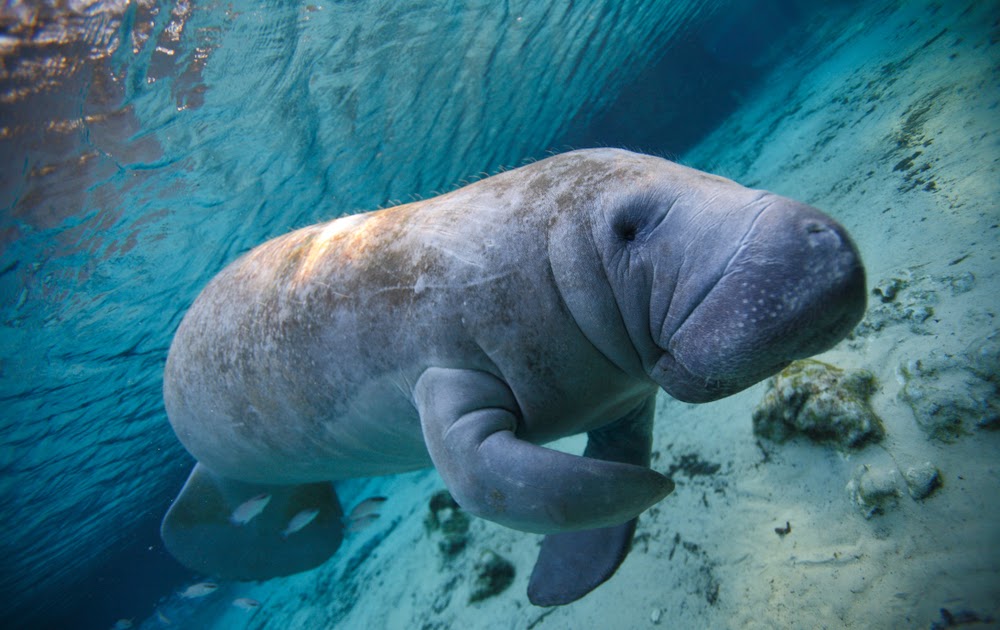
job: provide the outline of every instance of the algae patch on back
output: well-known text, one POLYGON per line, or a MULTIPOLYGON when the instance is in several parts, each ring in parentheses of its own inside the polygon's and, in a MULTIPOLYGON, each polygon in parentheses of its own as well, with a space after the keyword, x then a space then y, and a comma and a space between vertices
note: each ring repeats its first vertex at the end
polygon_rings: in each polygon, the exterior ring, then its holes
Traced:
POLYGON ((768 388, 761 402, 753 412, 753 425, 756 435, 781 442, 799 433, 815 441, 832 443, 841 448, 857 448, 868 442, 881 440, 885 433, 882 421, 870 407, 869 400, 878 385, 875 376, 866 370, 848 371, 814 360, 802 360, 794 362, 768 381, 768 388))

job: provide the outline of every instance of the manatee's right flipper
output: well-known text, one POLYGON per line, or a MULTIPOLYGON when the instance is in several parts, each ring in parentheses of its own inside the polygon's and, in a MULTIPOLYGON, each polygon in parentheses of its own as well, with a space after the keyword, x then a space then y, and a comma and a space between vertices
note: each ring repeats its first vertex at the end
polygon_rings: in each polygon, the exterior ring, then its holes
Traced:
POLYGON ((674 490, 671 480, 645 466, 606 458, 580 457, 541 447, 519 439, 516 434, 519 414, 516 400, 506 383, 490 374, 479 371, 429 367, 418 380, 414 392, 424 436, 431 458, 453 496, 464 509, 476 515, 514 528, 540 533, 595 529, 622 525, 674 490))
MULTIPOLYGON (((634 518, 618 525, 581 531, 563 532, 546 535, 528 585, 529 601, 538 606, 566 605, 583 597, 612 576, 627 556, 638 520, 634 518)), ((631 413, 609 425, 589 433, 585 456, 603 460, 648 466, 650 461, 655 400, 655 394, 631 413)))
POLYGON ((292 486, 248 483, 220 477, 198 463, 164 518, 161 528, 161 536, 168 551, 184 565, 199 572, 225 579, 260 580, 297 573, 320 565, 338 549, 343 537, 342 510, 332 485, 328 482, 292 486), (270 495, 270 499, 262 511, 246 523, 235 525, 230 519, 237 507, 261 493, 270 495), (300 530, 286 536, 282 535, 289 523, 300 511, 319 509, 314 520, 300 530))

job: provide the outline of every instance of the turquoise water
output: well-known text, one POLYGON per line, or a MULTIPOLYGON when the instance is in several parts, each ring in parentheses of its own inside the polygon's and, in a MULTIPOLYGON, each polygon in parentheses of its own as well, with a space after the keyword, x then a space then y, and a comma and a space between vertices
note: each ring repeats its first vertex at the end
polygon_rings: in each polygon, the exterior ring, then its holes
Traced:
POLYGON ((422 198, 572 146, 623 146, 669 156, 679 156, 752 96, 759 80, 781 59, 780 49, 811 41, 795 26, 846 3, 772 1, 657 2, 593 0, 578 2, 193 1, 109 0, 51 8, 45 3, 8 1, 0 11, 0 153, 4 162, 0 180, 0 503, 0 583, 12 627, 106 628, 119 619, 150 619, 157 601, 199 578, 170 559, 159 541, 158 524, 193 463, 167 425, 161 395, 163 363, 174 331, 198 291, 229 261, 272 236, 336 216, 422 198))
POLYGON ((2 521, 15 524, 2 536, 3 588, 19 613, 36 614, 68 583, 96 591, 131 589, 130 578, 111 574, 117 585, 92 580, 122 548, 135 549, 134 562, 167 562, 156 547, 156 525, 192 464, 165 422, 160 393, 162 367, 173 331, 195 295, 224 264, 265 239, 323 219, 426 196, 558 148, 572 120, 594 116, 647 64, 658 60, 673 35, 712 14, 714 3, 586 3, 401 2, 84 2, 78 10, 36 9, 34 1, 5 7, 2 207, 3 399, 2 521))

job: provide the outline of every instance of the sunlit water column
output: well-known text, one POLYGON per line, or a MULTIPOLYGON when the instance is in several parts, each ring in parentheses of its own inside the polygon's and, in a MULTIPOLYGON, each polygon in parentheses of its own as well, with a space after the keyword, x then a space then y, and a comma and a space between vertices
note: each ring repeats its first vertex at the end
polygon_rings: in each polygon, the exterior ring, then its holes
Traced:
POLYGON ((461 180, 555 149, 570 120, 596 115, 639 70, 661 56, 674 32, 710 15, 719 2, 402 2, 87 2, 65 3, 8 2, 0 10, 0 156, 0 239, 0 362, 0 467, 3 571, 0 580, 17 619, 40 609, 53 590, 98 570, 105 554, 126 539, 137 525, 159 519, 190 463, 164 421, 160 396, 162 366, 173 330, 198 290, 227 262, 264 239, 308 223, 453 187, 461 180))

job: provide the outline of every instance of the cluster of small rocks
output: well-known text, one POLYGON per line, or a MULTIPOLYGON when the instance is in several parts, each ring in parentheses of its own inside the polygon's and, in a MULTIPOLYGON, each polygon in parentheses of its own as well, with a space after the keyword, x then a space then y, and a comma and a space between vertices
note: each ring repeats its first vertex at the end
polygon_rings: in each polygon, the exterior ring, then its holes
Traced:
POLYGON ((908 467, 901 475, 897 467, 876 467, 866 464, 858 467, 846 488, 852 500, 861 511, 864 516, 869 519, 883 513, 895 506, 903 493, 903 486, 914 500, 922 500, 931 495, 941 484, 940 472, 929 461, 919 465, 908 467))
MULTIPOLYGON (((875 377, 866 370, 848 371, 813 360, 795 361, 770 381, 762 401, 753 412, 754 431, 759 436, 781 442, 795 435, 802 435, 812 440, 833 445, 842 450, 856 449, 881 440, 885 432, 881 420, 870 407, 869 400, 878 387, 875 377)), ((903 470, 894 465, 876 466, 867 464, 859 466, 846 487, 851 500, 867 519, 882 514, 896 505, 905 492, 913 499, 919 501, 931 495, 941 484, 941 474, 929 461, 903 470)), ((986 351, 983 356, 993 357, 995 353, 986 351)))
POLYGON ((930 334, 929 322, 935 313, 934 307, 939 304, 941 291, 946 291, 952 295, 958 295, 969 291, 975 286, 975 276, 970 272, 939 275, 920 274, 915 270, 905 270, 899 274, 879 281, 872 291, 872 297, 864 320, 856 327, 851 336, 856 341, 891 326, 905 324, 913 334, 930 334))
MULTIPOLYGON (((429 502, 429 511, 424 521, 425 528, 431 536, 439 536, 438 548, 446 560, 454 559, 468 546, 470 522, 469 518, 446 489, 434 493, 429 502)), ((478 602, 501 593, 512 583, 516 573, 513 564, 492 550, 484 550, 472 566, 471 587, 469 598, 470 603, 478 602)), ((454 588, 460 583, 458 576, 454 576, 446 585, 432 606, 437 613, 449 606, 454 588)))

